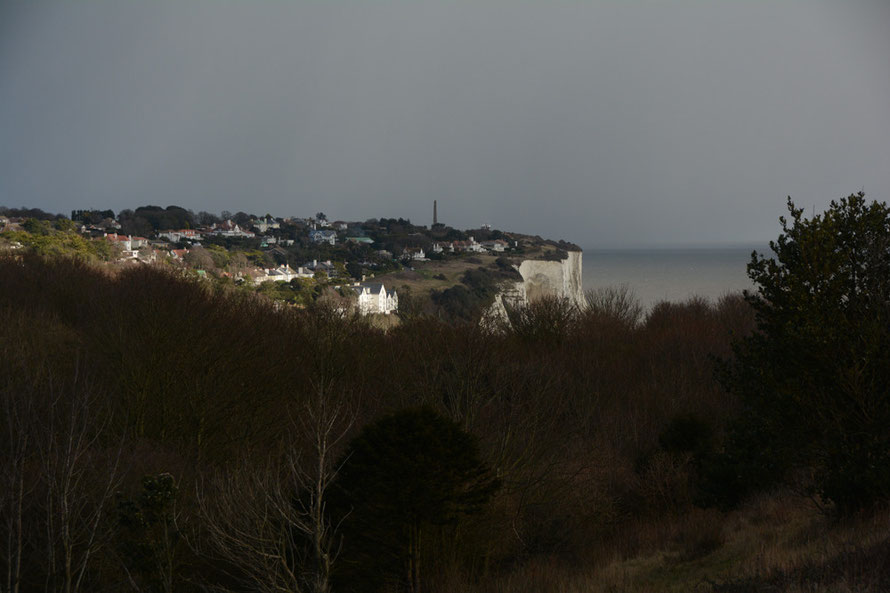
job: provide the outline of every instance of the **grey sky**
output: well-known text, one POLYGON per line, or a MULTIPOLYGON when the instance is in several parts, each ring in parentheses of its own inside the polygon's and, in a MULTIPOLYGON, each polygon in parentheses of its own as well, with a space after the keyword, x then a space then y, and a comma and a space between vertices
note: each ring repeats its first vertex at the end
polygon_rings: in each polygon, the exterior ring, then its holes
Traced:
POLYGON ((585 246, 761 241, 776 236, 786 194, 808 208, 863 188, 870 198, 890 200, 890 1, 735 0, 0 0, 0 204, 66 212, 75 207, 124 208, 147 204, 305 216, 321 210, 336 218, 404 217, 429 225, 434 198, 442 221, 462 228, 489 222, 496 227, 567 239, 585 246))

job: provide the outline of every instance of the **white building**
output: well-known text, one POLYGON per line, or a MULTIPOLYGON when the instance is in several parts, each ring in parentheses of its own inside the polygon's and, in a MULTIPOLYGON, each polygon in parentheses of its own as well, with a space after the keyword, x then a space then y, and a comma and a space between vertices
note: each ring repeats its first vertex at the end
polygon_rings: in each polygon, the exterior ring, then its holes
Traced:
POLYGON ((255 237, 255 233, 243 229, 231 220, 227 220, 212 226, 211 234, 224 237, 249 238, 255 237))
POLYGON ((149 244, 148 240, 143 237, 137 237, 120 235, 116 233, 106 235, 105 239, 118 246, 121 250, 121 259, 134 259, 138 258, 138 249, 149 244))
POLYGON ((201 237, 201 233, 199 231, 192 229, 182 229, 178 230, 171 230, 158 233, 158 237, 172 242, 191 241, 193 242, 200 241, 201 237))
POLYGON ((263 270, 263 274, 259 275, 254 278, 254 282, 258 284, 265 282, 273 282, 280 281, 289 282, 294 279, 299 278, 304 279, 313 277, 313 272, 303 267, 299 267, 295 270, 288 265, 282 265, 276 268, 272 268, 263 270))
POLYGON ((398 297, 395 290, 387 291, 382 283, 367 283, 365 284, 356 284, 351 287, 356 293, 358 297, 357 306, 360 313, 364 315, 377 313, 380 314, 389 314, 398 310, 398 297))
POLYGON ((411 247, 405 249, 403 256, 403 258, 412 260, 421 261, 427 261, 426 255, 422 248, 409 248, 411 247))
POLYGON ((252 226, 256 228, 260 233, 265 233, 271 229, 280 229, 280 224, 276 220, 270 217, 265 217, 261 219, 256 219, 251 221, 252 226))
POLYGON ((310 240, 316 243, 327 243, 331 245, 336 245, 336 231, 330 230, 311 230, 309 233, 310 240))
POLYGON ((483 246, 491 251, 498 252, 502 252, 506 250, 509 246, 507 242, 499 239, 491 241, 486 241, 482 243, 483 246))

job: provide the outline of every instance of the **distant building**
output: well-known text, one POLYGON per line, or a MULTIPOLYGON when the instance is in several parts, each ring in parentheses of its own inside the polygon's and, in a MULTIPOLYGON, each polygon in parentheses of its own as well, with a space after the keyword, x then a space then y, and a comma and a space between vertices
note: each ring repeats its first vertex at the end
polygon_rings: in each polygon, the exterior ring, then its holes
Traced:
POLYGON ((257 284, 265 282, 273 282, 280 281, 289 282, 294 279, 299 278, 311 278, 314 273, 303 267, 299 267, 295 270, 287 265, 282 265, 278 267, 263 270, 260 274, 256 275, 253 279, 257 284))
POLYGON ((309 239, 315 243, 327 243, 330 245, 336 245, 336 231, 330 230, 311 230, 309 233, 309 239))
POLYGON ((121 251, 121 257, 124 259, 134 259, 138 258, 138 250, 144 246, 149 245, 149 240, 143 237, 138 237, 119 235, 115 233, 105 235, 106 240, 118 246, 121 251))
POLYGON ((253 220, 251 221, 251 225, 255 228, 261 233, 265 233, 271 229, 280 229, 280 224, 276 220, 270 217, 265 217, 265 218, 253 220))
POLYGON ((383 283, 370 283, 358 284, 351 286, 358 296, 357 305, 358 310, 362 315, 375 314, 383 314, 388 315, 398 310, 398 297, 395 290, 387 291, 383 283))
POLYGON ((253 238, 256 236, 253 232, 245 230, 231 220, 227 220, 212 226, 210 233, 217 236, 237 238, 253 238))
POLYGON ((193 242, 200 241, 201 237, 201 233, 199 231, 192 229, 182 229, 178 230, 171 230, 158 233, 157 236, 160 238, 166 239, 172 242, 192 241, 193 242))
POLYGON ((491 241, 485 241, 481 244, 487 249, 494 252, 502 252, 506 250, 509 246, 507 242, 503 240, 498 239, 491 241))
POLYGON ((419 261, 427 261, 426 254, 422 248, 415 248, 409 247, 404 250, 402 258, 404 259, 419 261))
POLYGON ((487 250, 481 244, 476 242, 474 237, 470 236, 468 241, 454 241, 451 245, 451 251, 462 252, 483 252, 487 250))

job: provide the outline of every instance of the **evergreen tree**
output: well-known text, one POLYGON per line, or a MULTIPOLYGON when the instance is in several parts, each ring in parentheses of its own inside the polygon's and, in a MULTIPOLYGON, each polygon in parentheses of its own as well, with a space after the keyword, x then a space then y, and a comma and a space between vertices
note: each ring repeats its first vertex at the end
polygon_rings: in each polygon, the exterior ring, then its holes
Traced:
POLYGON ((806 485, 813 494, 833 503, 839 511, 851 510, 890 498, 890 275, 890 211, 885 203, 867 203, 862 192, 831 203, 825 213, 808 218, 788 198, 789 219, 781 218, 782 234, 771 245, 775 258, 754 254, 747 270, 759 291, 745 296, 756 312, 757 332, 736 344, 734 361, 726 370, 724 381, 727 388, 740 396, 745 410, 732 435, 726 458, 736 465, 737 485, 762 483, 766 477, 796 472, 810 477, 806 485))
POLYGON ((367 427, 350 444, 345 454, 335 488, 334 501, 343 520, 344 545, 338 580, 348 588, 370 591, 379 590, 385 583, 413 593, 421 590, 422 566, 432 550, 428 544, 443 526, 456 523, 460 515, 476 512, 484 505, 499 485, 479 458, 479 450, 474 438, 460 429, 458 425, 427 408, 407 410, 385 417, 367 427))

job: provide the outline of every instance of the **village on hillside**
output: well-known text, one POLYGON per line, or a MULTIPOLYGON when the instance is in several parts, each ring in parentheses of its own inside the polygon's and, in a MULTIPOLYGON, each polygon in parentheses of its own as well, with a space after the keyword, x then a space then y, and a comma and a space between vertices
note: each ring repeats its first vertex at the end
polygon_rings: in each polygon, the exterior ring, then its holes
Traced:
MULTIPOLYGON (((47 255, 69 255, 119 266, 149 264, 173 266, 199 277, 251 288, 276 300, 302 307, 325 295, 335 296, 362 314, 392 314, 400 308, 396 280, 424 263, 462 260, 475 264, 480 256, 521 256, 541 242, 541 238, 502 232, 486 224, 465 232, 437 222, 430 226, 415 225, 404 219, 370 219, 362 222, 331 220, 321 212, 309 218, 279 217, 222 212, 219 216, 205 212, 194 213, 178 206, 161 207, 147 206, 115 213, 110 210, 72 210, 70 218, 33 209, 0 208, 0 252, 20 249, 47 255)), ((554 247, 573 248, 570 244, 552 242, 554 247)))

